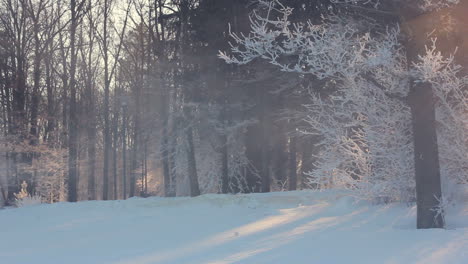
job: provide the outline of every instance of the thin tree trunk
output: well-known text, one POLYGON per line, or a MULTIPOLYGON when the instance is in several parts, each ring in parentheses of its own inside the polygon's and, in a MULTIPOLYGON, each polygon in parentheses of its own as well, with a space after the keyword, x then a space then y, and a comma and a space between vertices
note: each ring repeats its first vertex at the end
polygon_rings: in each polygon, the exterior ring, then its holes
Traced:
POLYGON ((169 152, 168 147, 169 149, 168 130, 167 132, 168 120, 167 113, 162 113, 166 115, 164 116, 163 117, 163 123, 162 138, 162 142, 161 146, 162 150, 161 154, 162 156, 163 174, 164 180, 164 194, 166 197, 170 197, 172 193, 171 190, 171 177, 169 163, 169 152))
POLYGON ((69 135, 69 152, 68 185, 68 202, 76 202, 77 200, 78 179, 77 170, 77 160, 78 154, 77 150, 78 136, 78 119, 76 105, 76 81, 75 76, 77 56, 75 46, 75 38, 78 19, 77 16, 77 11, 76 0, 71 0, 71 16, 70 39, 70 54, 71 58, 70 65, 70 82, 69 86, 70 90, 70 100, 69 104, 70 106, 69 135))
POLYGON ((261 87, 260 90, 261 93, 260 98, 260 116, 261 136, 260 141, 261 139, 261 146, 260 144, 261 152, 261 192, 270 192, 270 188, 271 182, 269 171, 269 150, 268 152, 269 144, 268 136, 271 126, 271 116, 267 116, 267 112, 266 105, 267 96, 266 87, 261 87))
MULTIPOLYGON (((301 189, 306 188, 307 184, 306 179, 307 181, 307 176, 304 174, 311 172, 313 169, 313 161, 312 156, 313 148, 312 139, 308 138, 304 138, 301 142, 300 147, 302 148, 301 157, 301 162, 300 179, 301 177, 300 183, 300 187, 301 189)), ((311 186, 309 187, 315 188, 318 186, 311 186)))
POLYGON ((53 46, 51 41, 47 51, 48 51, 47 55, 45 58, 45 72, 46 76, 47 110, 47 122, 46 129, 44 137, 44 141, 47 141, 51 146, 54 142, 55 120, 55 107, 54 90, 52 84, 52 74, 51 69, 52 65, 51 59, 53 46))
MULTIPOLYGON (((129 182, 130 186, 129 196, 131 197, 135 196, 135 187, 136 179, 135 174, 136 176, 137 162, 137 153, 138 143, 137 143, 139 139, 138 136, 138 130, 139 128, 137 124, 136 125, 137 121, 135 120, 133 135, 133 139, 132 144, 133 144, 132 149, 132 155, 131 160, 132 158, 131 164, 130 183, 129 182)), ((135 119, 138 119, 138 112, 135 116, 135 119)))
POLYGON ((221 150, 221 161, 222 165, 221 184, 221 190, 223 194, 229 193, 229 177, 228 156, 228 142, 226 133, 221 134, 221 145, 222 143, 221 150))
POLYGON ((192 127, 188 127, 186 133, 188 147, 187 145, 187 151, 188 169, 190 185, 190 194, 192 197, 200 195, 200 191, 198 181, 198 179, 196 163, 194 150, 193 133, 192 127))
POLYGON ((290 191, 298 189, 297 188, 297 159, 296 157, 297 153, 296 146, 296 142, 297 140, 295 136, 291 136, 290 138, 289 147, 289 178, 288 182, 289 182, 288 186, 290 191))
POLYGON ((177 144, 175 135, 177 127, 176 122, 172 119, 171 125, 171 129, 172 135, 174 135, 169 138, 168 150, 169 150, 168 156, 168 160, 170 171, 169 171, 171 186, 171 197, 176 197, 177 195, 177 175, 175 170, 176 166, 175 162, 176 144, 177 144))
MULTIPOLYGON (((161 94, 162 98, 161 103, 161 114, 163 122, 162 137, 161 141, 162 155, 162 159, 164 183, 164 194, 166 197, 175 196, 174 192, 171 189, 171 171, 169 157, 169 137, 168 133, 169 127, 169 115, 170 97, 168 89, 167 78, 163 72, 160 76, 161 81, 163 84, 161 88, 162 90, 161 94)), ((164 67, 167 61, 165 53, 165 28, 163 12, 163 6, 161 0, 155 0, 154 3, 155 7, 155 11, 156 21, 159 22, 160 30, 159 29, 158 23, 155 23, 155 31, 157 35, 157 39, 160 45, 158 47, 156 44, 156 40, 153 46, 153 53, 157 56, 159 50, 161 57, 162 63, 161 63, 164 67)))
MULTIPOLYGON (((86 77, 84 85, 84 99, 86 107, 85 111, 86 117, 86 126, 87 140, 86 144, 87 152, 87 183, 88 181, 87 196, 87 200, 95 200, 97 196, 96 189, 96 180, 95 176, 96 172, 96 136, 97 132, 96 125, 95 97, 94 90, 95 84, 94 86, 93 50, 95 46, 95 34, 93 26, 95 22, 91 12, 87 17, 87 21, 89 26, 87 34, 88 40, 88 50, 86 55, 83 45, 81 48, 82 59, 86 68, 83 70, 86 77)), ((87 5, 88 10, 91 10, 92 6, 91 0, 87 5)))
MULTIPOLYGON (((62 69, 63 71, 61 75, 62 83, 63 87, 62 88, 62 93, 61 97, 62 101, 62 126, 65 131, 68 127, 68 98, 67 87, 69 87, 68 70, 68 64, 66 54, 66 49, 62 32, 59 32, 59 38, 60 52, 62 63, 62 69)), ((66 133, 62 133, 61 141, 63 148, 68 148, 68 139, 66 133)), ((76 29, 76 23, 75 26, 76 29)))
POLYGON ((103 180, 103 200, 109 200, 109 159, 111 143, 110 131, 109 108, 109 101, 110 87, 109 72, 108 49, 108 27, 109 4, 109 0, 104 0, 103 35, 103 43, 104 71, 104 136, 104 151, 103 180))
POLYGON ((118 177, 117 168, 118 164, 117 163, 118 159, 117 159, 118 139, 118 114, 117 107, 118 109, 117 102, 116 101, 115 106, 116 112, 114 113, 113 124, 113 172, 114 180, 113 185, 114 195, 114 199, 117 200, 117 189, 118 177))
POLYGON ((122 175, 123 187, 123 199, 127 199, 127 137, 126 133, 127 129, 127 108, 126 101, 123 107, 123 113, 122 134, 122 154, 123 170, 122 175))
POLYGON ((88 200, 95 200, 97 196, 96 195, 96 182, 95 178, 96 168, 96 122, 95 114, 94 97, 93 87, 92 83, 91 76, 89 76, 87 82, 87 94, 88 104, 87 115, 88 120, 87 134, 88 140, 87 144, 88 160, 88 200))
MULTIPOLYGON (((228 113, 228 100, 227 96, 223 95, 220 101, 221 109, 219 117, 220 122, 224 125, 221 126, 225 129, 221 134, 221 190, 223 194, 229 193, 230 189, 229 173, 229 159, 228 150, 229 152, 228 145, 228 133, 226 129, 228 125, 230 120, 228 118, 229 114, 228 113)), ((230 88, 227 82, 223 80, 223 88, 227 90, 230 88)), ((216 82, 213 84, 215 85, 218 83, 216 82)))
POLYGON ((144 195, 145 197, 148 196, 148 174, 147 153, 147 143, 146 143, 144 148, 144 187, 145 185, 144 191, 144 195))
POLYGON ((37 127, 39 106, 40 92, 39 93, 40 77, 41 72, 40 69, 41 59, 42 61, 41 54, 40 49, 41 49, 39 37, 39 24, 38 17, 35 17, 34 22, 33 28, 34 32, 34 55, 33 78, 33 88, 31 98, 31 105, 30 128, 30 144, 35 145, 38 143, 38 129, 37 127))

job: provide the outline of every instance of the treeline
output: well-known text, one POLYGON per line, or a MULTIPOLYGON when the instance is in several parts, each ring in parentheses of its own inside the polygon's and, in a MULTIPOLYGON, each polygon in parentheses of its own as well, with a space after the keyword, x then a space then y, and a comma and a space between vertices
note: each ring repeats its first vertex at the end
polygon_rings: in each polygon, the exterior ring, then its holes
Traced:
MULTIPOLYGON (((312 168, 313 137, 299 137, 297 132, 303 124, 285 114, 285 110, 295 111, 304 101, 304 79, 279 72, 262 63, 241 68, 226 64, 217 57, 218 50, 227 50, 229 28, 238 32, 249 30, 249 14, 257 5, 248 0, 136 0, 67 1, 45 0, 2 0, 0 10, 0 72, 2 151, 1 192, 4 200, 11 202, 23 182, 27 183, 29 193, 39 195, 47 202, 95 199, 120 199, 138 195, 197 195, 208 192, 237 193, 303 188, 308 187, 302 173, 312 168)), ((288 1, 299 10, 298 16, 317 16, 328 8, 328 4, 316 5, 315 1, 288 1)))

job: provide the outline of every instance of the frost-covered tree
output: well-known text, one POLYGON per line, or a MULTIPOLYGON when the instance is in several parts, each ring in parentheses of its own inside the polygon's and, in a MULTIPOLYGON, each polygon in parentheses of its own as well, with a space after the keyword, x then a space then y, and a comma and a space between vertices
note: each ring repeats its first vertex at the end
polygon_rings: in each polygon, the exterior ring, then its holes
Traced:
MULTIPOLYGON (((312 186, 324 187, 332 186, 356 189, 361 197, 382 200, 413 200, 416 184, 418 207, 418 228, 443 227, 443 219, 433 210, 441 199, 438 153, 434 124, 431 114, 433 110, 431 87, 423 84, 432 82, 441 101, 442 108, 449 109, 437 113, 454 113, 453 108, 459 109, 464 97, 460 95, 462 79, 455 77, 457 67, 448 67, 448 61, 434 59, 433 50, 409 63, 415 63, 413 74, 416 80, 415 88, 410 94, 410 80, 412 76, 408 70, 407 54, 399 39, 401 35, 397 24, 382 25, 354 15, 330 15, 323 17, 321 23, 308 22, 292 23, 289 18, 294 11, 277 1, 258 1, 266 8, 262 11, 253 13, 251 20, 251 31, 249 35, 230 34, 234 41, 231 55, 221 52, 219 56, 227 62, 242 65, 259 58, 279 67, 283 71, 312 75, 323 83, 323 87, 330 91, 326 96, 314 93, 310 104, 306 105, 307 120, 312 130, 304 132, 318 135, 321 139, 317 146, 322 149, 316 158, 316 169, 308 173, 312 186), (444 79, 451 84, 446 85, 423 76, 429 73, 439 80, 444 79), (453 93, 450 104, 444 98, 453 93), (414 163, 416 167, 416 183, 414 177, 414 163), (413 155, 413 141, 416 147, 413 155), (452 74, 444 73, 444 68, 452 74), (412 162, 414 154, 416 163, 412 162)), ((453 139, 464 133, 463 122, 453 119, 444 128, 457 130, 447 146, 454 143, 453 139)), ((435 6, 427 1, 421 1, 420 8, 424 10, 441 8, 457 1, 439 2, 435 6)), ((337 3, 371 5, 377 9, 380 1, 333 1, 337 3)), ((460 157, 467 154, 462 147, 460 157)), ((447 167, 464 168, 458 164, 447 167)))
MULTIPOLYGON (((20 144, 16 143, 9 143, 3 142, 1 151, 7 153, 19 152, 20 153, 29 153, 32 157, 31 162, 19 162, 15 164, 14 172, 18 175, 15 180, 26 183, 25 187, 21 186, 22 189, 27 188, 27 192, 32 196, 42 198, 43 201, 52 203, 66 200, 67 196, 66 184, 67 180, 66 173, 66 154, 64 149, 51 147, 46 144, 31 145, 26 140, 20 144)), ((7 163, 2 166, 3 173, 9 176, 12 172, 11 164, 7 163)), ((6 184, 11 185, 15 184, 10 177, 6 184)))
POLYGON ((233 46, 233 58, 221 52, 221 56, 229 63, 244 64, 260 57, 281 68, 280 70, 312 75, 326 83, 325 87, 331 90, 325 97, 313 93, 311 103, 306 105, 307 115, 305 121, 310 125, 311 131, 304 132, 319 135, 322 140, 316 145, 322 149, 316 158, 315 170, 308 173, 310 185, 318 187, 331 186, 357 189, 363 195, 373 199, 392 200, 410 200, 414 190, 413 170, 411 161, 412 150, 409 127, 410 121, 410 111, 403 101, 408 92, 408 85, 405 72, 406 60, 398 39, 399 31, 398 27, 388 29, 381 34, 371 33, 372 28, 351 17, 347 18, 332 16, 327 17, 322 24, 291 24, 288 19, 293 10, 277 2, 260 2, 267 6, 266 17, 255 12, 252 22, 252 33, 248 36, 231 35, 239 46, 233 46))

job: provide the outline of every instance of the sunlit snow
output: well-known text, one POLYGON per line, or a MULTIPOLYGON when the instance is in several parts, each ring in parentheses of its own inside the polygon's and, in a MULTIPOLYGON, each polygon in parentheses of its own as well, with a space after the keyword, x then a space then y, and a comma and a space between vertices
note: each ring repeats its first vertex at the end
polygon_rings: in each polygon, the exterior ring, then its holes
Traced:
POLYGON ((293 192, 241 195, 205 195, 195 198, 135 198, 124 201, 99 201, 32 206, 16 209, 11 208, 0 210, 0 263, 43 264, 63 263, 156 264, 191 263, 218 264, 241 263, 278 263, 303 264, 318 263, 423 263, 468 264, 468 206, 449 209, 447 216, 448 228, 444 230, 415 230, 415 206, 402 204, 375 205, 365 202, 357 202, 343 192, 333 191, 318 192, 308 191, 293 192))

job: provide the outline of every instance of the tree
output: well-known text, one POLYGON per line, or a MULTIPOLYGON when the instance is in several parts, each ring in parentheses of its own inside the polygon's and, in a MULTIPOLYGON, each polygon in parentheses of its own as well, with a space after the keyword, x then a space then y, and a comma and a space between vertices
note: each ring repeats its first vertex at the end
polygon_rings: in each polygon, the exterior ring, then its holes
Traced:
POLYGON ((76 43, 76 32, 78 25, 81 12, 85 1, 78 2, 75 0, 70 0, 71 19, 70 28, 70 80, 69 84, 70 94, 70 109, 69 114, 70 114, 68 130, 69 134, 68 146, 69 150, 68 173, 68 202, 76 202, 78 198, 78 194, 77 190, 78 186, 78 173, 77 169, 78 149, 78 125, 77 106, 76 71, 77 60, 76 43))
MULTIPOLYGON (((384 116, 372 116, 373 112, 379 113, 378 109, 385 105, 391 108, 384 110, 393 113, 395 105, 409 115, 405 97, 408 91, 396 89, 409 74, 404 74, 405 63, 398 40, 399 30, 385 29, 382 38, 371 33, 379 28, 365 28, 363 33, 358 23, 352 16, 344 17, 329 16, 320 24, 296 24, 292 27, 289 18, 293 10, 276 1, 258 1, 267 8, 264 16, 254 12, 250 36, 230 34, 238 46, 233 46, 234 58, 220 52, 220 57, 229 63, 246 64, 257 58, 262 58, 284 71, 311 74, 320 80, 333 80, 340 87, 343 83, 346 90, 340 88, 334 98, 339 107, 327 106, 318 96, 308 107, 310 114, 308 120, 314 130, 324 125, 326 119, 332 121, 322 129, 337 129, 335 133, 352 136, 338 137, 320 134, 330 139, 325 146, 339 146, 337 154, 330 148, 324 161, 324 169, 320 171, 315 178, 323 177, 330 170, 332 182, 341 178, 346 187, 365 182, 363 176, 372 182, 385 175, 384 168, 388 168, 380 157, 379 152, 388 151, 395 152, 387 147, 386 139, 379 137, 379 132, 390 131, 381 123, 384 116), (379 105, 362 104, 368 95, 372 101, 379 101, 379 105), (332 112, 340 118, 334 120, 326 117, 332 112), (287 57, 295 59, 292 65, 287 57), (347 119, 349 123, 349 129, 344 123, 347 119), (387 76, 383 71, 390 72, 387 76), (318 117, 312 116, 321 113, 318 117)), ((444 227, 442 219, 435 209, 441 199, 439 165, 434 120, 434 110, 431 88, 418 82, 412 90, 410 100, 412 107, 413 132, 415 147, 416 190, 418 205, 418 228, 444 227)), ((399 122, 394 124, 392 130, 401 127, 399 141, 404 143, 408 122, 399 122)), ((403 159, 397 167, 404 169, 402 175, 412 169, 403 159)), ((395 113, 388 121, 406 120, 404 116, 395 113)), ((406 178, 398 188, 411 188, 410 179, 406 178)), ((402 156, 407 157, 408 152, 401 148, 402 156)), ((391 178, 382 178, 387 184, 391 178)), ((394 157, 387 160, 391 163, 395 161, 394 157)))
MULTIPOLYGON (((408 62, 414 65, 416 74, 409 97, 412 112, 415 151, 416 195, 418 208, 417 221, 417 228, 440 228, 445 225, 443 215, 436 209, 443 201, 441 182, 441 166, 445 171, 448 164, 447 160, 461 160, 452 156, 459 151, 445 151, 441 157, 439 149, 443 149, 449 144, 444 136, 452 133, 445 131, 436 128, 437 121, 447 124, 442 118, 436 118, 436 112, 442 113, 453 112, 453 108, 459 100, 463 100, 460 91, 464 85, 456 75, 460 71, 453 64, 453 58, 443 60, 441 53, 436 51, 435 39, 439 38, 437 44, 448 54, 454 52, 457 48, 453 40, 462 36, 457 36, 463 10, 468 12, 468 2, 461 3, 450 9, 445 8, 460 1, 435 1, 425 0, 420 8, 426 11, 425 16, 413 18, 404 17, 407 21, 406 25, 409 29, 408 33, 412 39, 407 45, 408 62), (442 29, 447 26, 444 18, 448 16, 456 19, 450 28, 442 29), (444 86, 433 78, 427 76, 445 76, 444 86), (447 100, 447 91, 460 95, 447 100), (432 35, 432 44, 428 43, 428 35, 432 35), (451 69, 450 73, 446 71, 445 67, 451 69), (426 24, 421 28, 421 22, 426 24), (444 107, 438 107, 441 102, 444 107)), ((464 128, 459 128, 455 134, 458 142, 457 146, 465 151, 466 143, 466 137, 462 136, 464 128)), ((448 127, 458 127, 463 121, 451 118, 452 123, 448 127)), ((445 176, 447 182, 451 176, 445 176)), ((457 170, 461 168, 459 163, 457 170)))

